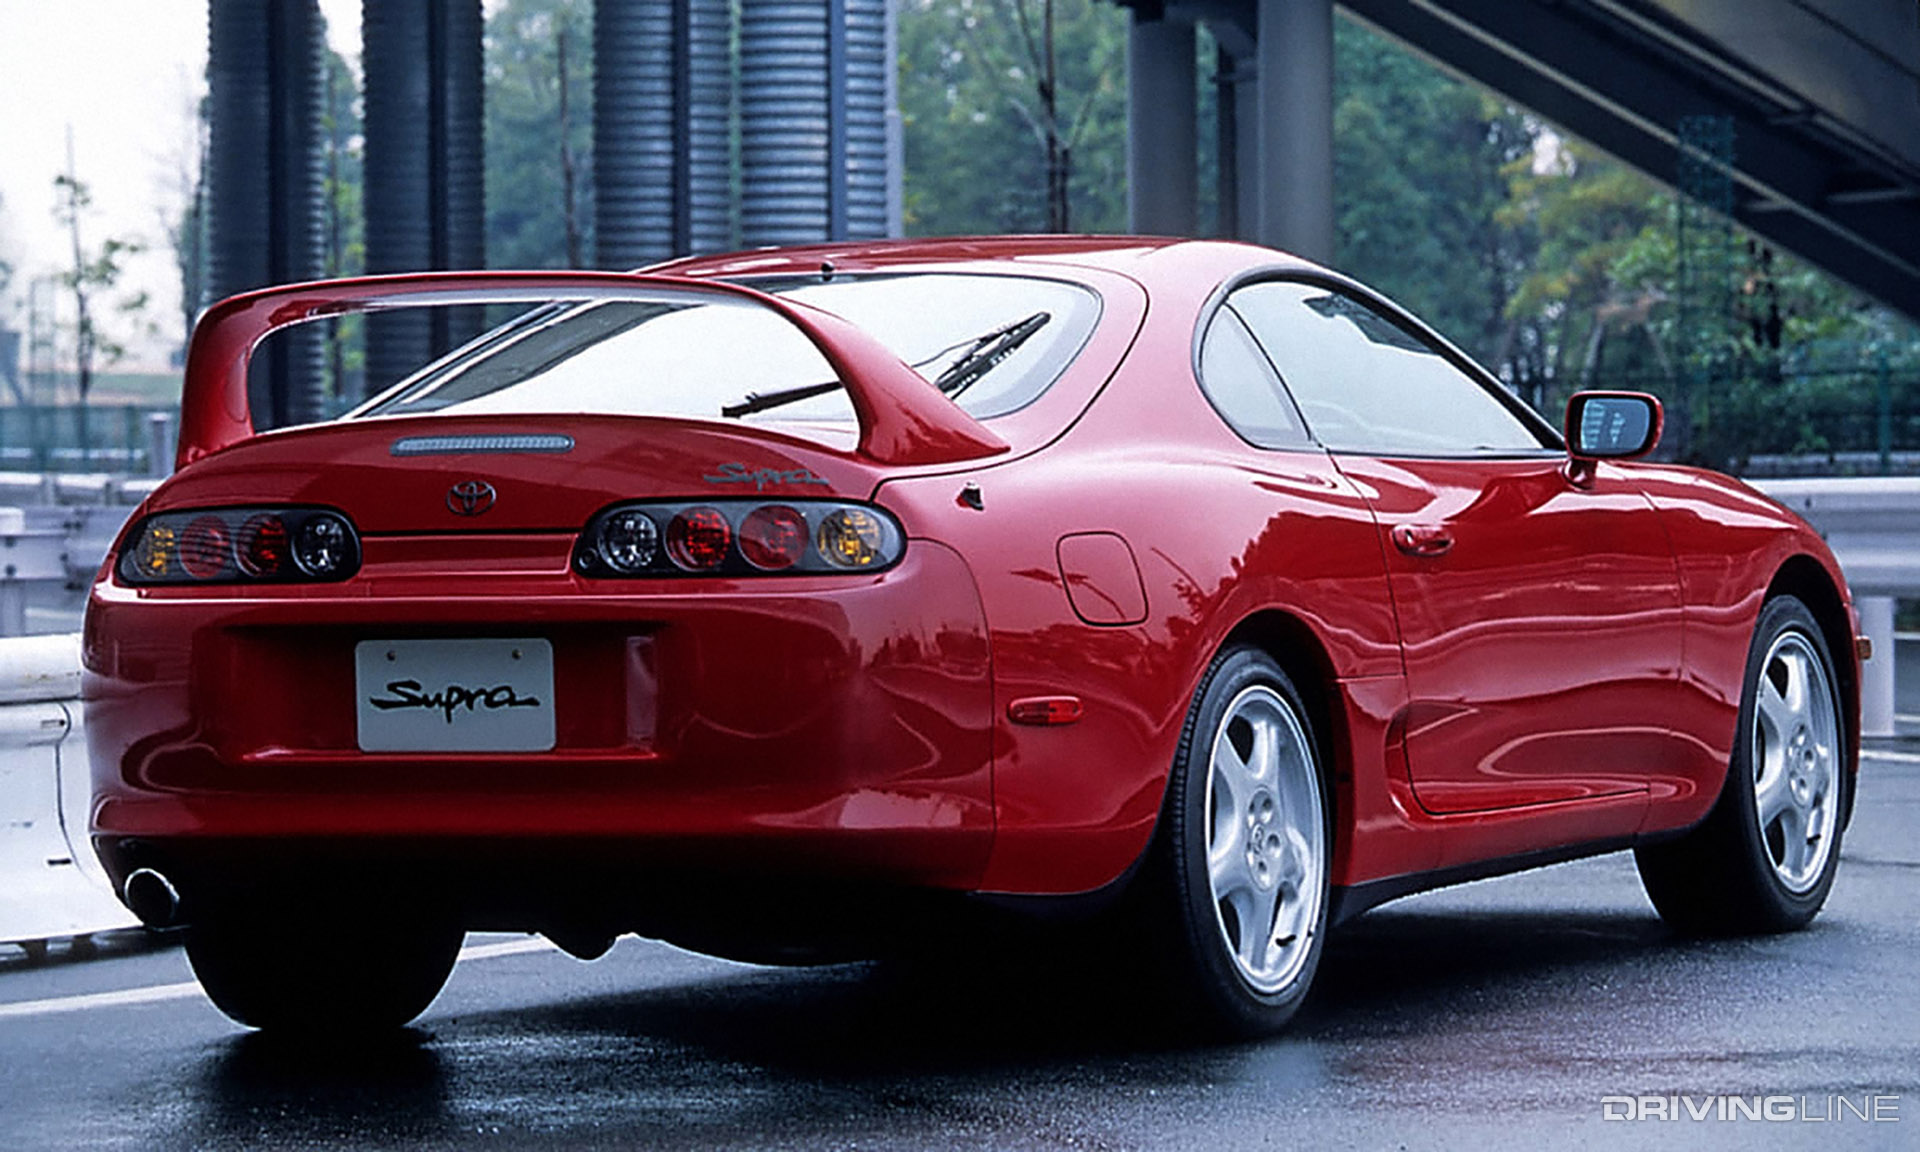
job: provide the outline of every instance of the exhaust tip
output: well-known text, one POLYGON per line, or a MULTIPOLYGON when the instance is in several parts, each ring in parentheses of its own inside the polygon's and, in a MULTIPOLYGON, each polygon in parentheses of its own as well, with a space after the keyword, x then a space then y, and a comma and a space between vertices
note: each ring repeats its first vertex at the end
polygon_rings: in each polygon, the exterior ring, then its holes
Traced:
POLYGON ((181 898, 175 886, 162 874, 150 868, 138 868, 129 875, 123 886, 123 902, 146 926, 157 929, 177 926, 180 922, 181 898))

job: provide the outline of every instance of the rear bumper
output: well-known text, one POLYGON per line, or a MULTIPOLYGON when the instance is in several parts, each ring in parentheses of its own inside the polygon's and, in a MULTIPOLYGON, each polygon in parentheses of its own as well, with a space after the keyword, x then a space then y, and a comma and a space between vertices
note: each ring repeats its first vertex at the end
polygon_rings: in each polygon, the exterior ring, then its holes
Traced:
POLYGON ((92 829, 112 868, 127 841, 156 845, 298 842, 350 857, 355 844, 447 845, 449 857, 475 857, 471 845, 579 843, 646 848, 648 858, 927 887, 971 888, 983 871, 992 840, 992 706, 985 622, 970 572, 955 552, 917 539, 898 568, 871 577, 679 582, 666 586, 584 580, 567 572, 563 540, 553 569, 408 580, 372 569, 341 585, 220 594, 201 589, 139 593, 106 580, 95 587, 87 615, 83 685, 94 786, 92 829), (355 731, 353 646, 366 638, 541 637, 553 644, 557 748, 543 753, 361 753, 355 731))

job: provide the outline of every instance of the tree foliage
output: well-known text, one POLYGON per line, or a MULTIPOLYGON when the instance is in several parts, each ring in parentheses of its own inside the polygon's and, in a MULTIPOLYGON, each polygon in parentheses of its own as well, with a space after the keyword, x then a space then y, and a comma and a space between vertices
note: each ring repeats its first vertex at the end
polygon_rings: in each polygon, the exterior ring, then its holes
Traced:
POLYGON ((499 268, 581 266, 591 253, 591 115, 592 111, 591 6, 588 0, 505 0, 488 18, 485 32, 488 262, 499 268))
POLYGON ((905 214, 908 233, 924 235, 1042 231, 1048 227, 1048 127, 1066 152, 1066 215, 1053 221, 1079 231, 1121 231, 1126 226, 1125 96, 1126 11, 1101 0, 907 0, 899 13, 900 99, 905 151, 905 214), (1057 67, 1051 118, 1045 113, 1044 55, 1034 48, 1046 5, 1052 12, 1057 67))
POLYGON ((1506 197, 1505 172, 1532 154, 1535 127, 1518 111, 1456 81, 1375 33, 1343 19, 1336 26, 1335 110, 1336 264, 1390 294, 1484 361, 1501 366, 1514 351, 1516 328, 1506 308, 1530 259, 1525 236, 1503 226, 1498 214, 1506 197))
MULTIPOLYGON (((94 247, 84 242, 83 225, 93 205, 90 189, 75 173, 70 143, 67 170, 54 178, 56 220, 68 233, 72 262, 58 277, 75 304, 75 318, 72 325, 74 363, 79 403, 86 405, 97 363, 113 363, 125 355, 125 347, 110 328, 103 326, 97 310, 101 300, 117 286, 124 269, 124 260, 144 250, 140 241, 110 236, 94 247)), ((115 302, 115 310, 129 323, 136 323, 149 302, 146 293, 140 292, 115 302)))

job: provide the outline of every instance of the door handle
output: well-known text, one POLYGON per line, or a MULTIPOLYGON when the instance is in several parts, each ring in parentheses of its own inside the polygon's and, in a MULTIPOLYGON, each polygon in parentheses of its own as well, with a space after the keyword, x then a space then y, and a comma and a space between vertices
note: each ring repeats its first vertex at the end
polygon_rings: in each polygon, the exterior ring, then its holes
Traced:
POLYGON ((1390 534, 1393 542, 1398 549, 1407 555, 1419 557, 1435 557, 1445 553, 1454 545, 1454 538, 1444 526, 1434 525, 1402 524, 1393 527, 1390 534))

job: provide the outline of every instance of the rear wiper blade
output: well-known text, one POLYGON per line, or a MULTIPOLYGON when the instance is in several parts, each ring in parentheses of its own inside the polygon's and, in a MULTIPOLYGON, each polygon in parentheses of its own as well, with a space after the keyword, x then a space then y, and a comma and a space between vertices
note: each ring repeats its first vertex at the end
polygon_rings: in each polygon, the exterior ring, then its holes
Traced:
MULTIPOLYGON (((1051 319, 1048 312, 1039 312, 965 342, 968 350, 936 378, 933 384, 948 396, 956 395, 1000 363, 1051 319)), ((830 393, 844 386, 836 380, 777 389, 763 393, 751 393, 739 401, 722 406, 719 413, 726 418, 737 418, 830 393)), ((960 346, 955 344, 912 366, 919 368, 960 346)))
POLYGON ((957 395, 996 367, 1051 320, 1050 312, 1041 311, 979 337, 970 349, 937 377, 933 384, 949 397, 957 395))
POLYGON ((787 387, 764 393, 751 393, 741 400, 721 407, 720 414, 726 418, 736 418, 833 392, 844 387, 839 379, 825 382, 787 387))

